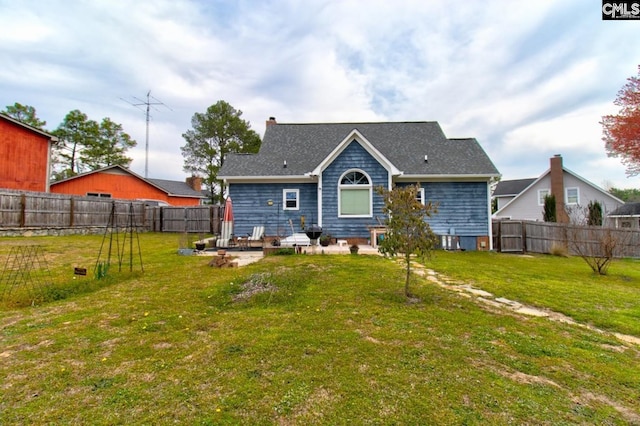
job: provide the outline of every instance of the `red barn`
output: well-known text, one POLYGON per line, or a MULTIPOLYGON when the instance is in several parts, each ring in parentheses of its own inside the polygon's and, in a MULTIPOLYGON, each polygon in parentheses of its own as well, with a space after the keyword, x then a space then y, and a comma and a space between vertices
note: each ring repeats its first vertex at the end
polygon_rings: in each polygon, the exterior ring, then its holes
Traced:
POLYGON ((57 137, 21 122, 0 112, 0 188, 44 192, 49 192, 50 163, 52 143, 57 142, 57 137))
POLYGON ((157 179, 146 179, 123 167, 116 165, 85 173, 56 182, 52 183, 50 191, 54 193, 122 199, 139 200, 144 200, 178 206, 198 205, 204 197, 201 192, 201 178, 195 177, 188 178, 186 182, 157 179))

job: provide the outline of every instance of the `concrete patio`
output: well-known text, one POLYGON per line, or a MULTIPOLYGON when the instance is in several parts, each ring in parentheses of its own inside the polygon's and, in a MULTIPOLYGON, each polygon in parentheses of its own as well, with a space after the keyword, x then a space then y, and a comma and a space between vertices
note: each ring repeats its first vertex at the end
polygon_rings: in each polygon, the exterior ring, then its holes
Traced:
MULTIPOLYGON (((250 250, 240 250, 235 248, 231 250, 227 249, 227 254, 233 256, 239 267, 244 266, 257 261, 264 257, 264 251, 252 249, 250 250)), ((333 244, 325 247, 321 246, 301 246, 302 253, 309 255, 318 255, 325 254, 330 255, 341 254, 350 255, 350 250, 348 245, 341 245, 333 244)), ((378 249, 368 245, 359 245, 358 255, 380 255, 378 249)), ((194 250, 192 254, 199 256, 217 256, 218 249, 209 249, 201 251, 194 250)))

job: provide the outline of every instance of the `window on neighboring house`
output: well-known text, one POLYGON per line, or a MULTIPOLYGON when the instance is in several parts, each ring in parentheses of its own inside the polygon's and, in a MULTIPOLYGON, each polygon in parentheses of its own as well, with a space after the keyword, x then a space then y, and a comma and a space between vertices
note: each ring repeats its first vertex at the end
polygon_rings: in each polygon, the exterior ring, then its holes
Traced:
POLYGON ((577 188, 566 188, 566 204, 570 204, 577 205, 579 204, 579 189, 577 188))
POLYGON ((92 197, 109 198, 111 198, 111 194, 105 193, 87 193, 87 196, 92 197))
POLYGON ((283 189, 283 210, 299 210, 299 189, 283 189))
POLYGON ((544 201, 546 196, 550 195, 550 190, 548 189, 542 189, 538 190, 538 202, 540 206, 544 206, 544 201))
POLYGON ((351 170, 343 174, 339 182, 339 217, 372 217, 372 188, 371 181, 367 175, 363 172, 358 170, 351 170))

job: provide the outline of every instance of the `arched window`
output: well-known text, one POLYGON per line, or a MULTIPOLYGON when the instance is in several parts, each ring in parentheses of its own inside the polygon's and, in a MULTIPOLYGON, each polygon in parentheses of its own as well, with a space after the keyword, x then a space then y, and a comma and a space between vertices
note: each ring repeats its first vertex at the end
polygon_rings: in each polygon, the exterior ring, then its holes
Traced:
POLYGON ((339 207, 339 217, 372 217, 372 188, 371 179, 363 172, 359 170, 349 170, 341 176, 338 189, 339 207))

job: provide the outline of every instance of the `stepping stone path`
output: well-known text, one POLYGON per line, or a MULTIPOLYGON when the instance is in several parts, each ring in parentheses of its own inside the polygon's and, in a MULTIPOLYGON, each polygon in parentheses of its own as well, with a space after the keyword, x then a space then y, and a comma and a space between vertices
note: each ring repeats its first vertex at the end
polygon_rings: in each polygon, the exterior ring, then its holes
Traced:
MULTIPOLYGON (((603 330, 599 329, 590 325, 579 323, 567 316, 557 312, 546 309, 525 305, 519 302, 507 299, 502 297, 496 298, 493 294, 483 290, 475 288, 468 284, 460 283, 434 271, 426 268, 422 265, 417 263, 412 263, 412 272, 443 288, 457 293, 464 297, 472 298, 476 301, 486 306, 499 309, 504 309, 527 316, 547 318, 553 321, 569 324, 588 329, 603 334, 608 334, 603 330)), ((610 333, 620 340, 630 344, 640 345, 640 338, 634 336, 617 333, 610 333)))

